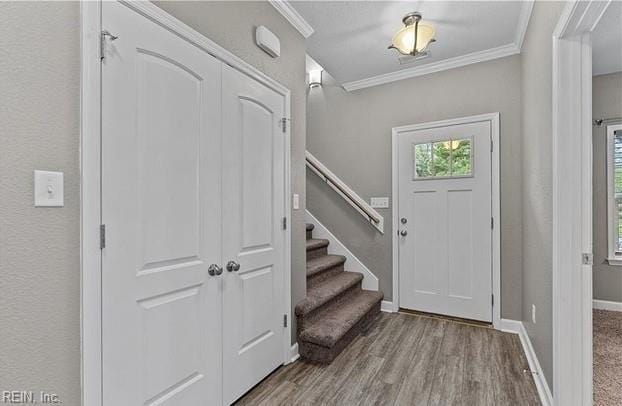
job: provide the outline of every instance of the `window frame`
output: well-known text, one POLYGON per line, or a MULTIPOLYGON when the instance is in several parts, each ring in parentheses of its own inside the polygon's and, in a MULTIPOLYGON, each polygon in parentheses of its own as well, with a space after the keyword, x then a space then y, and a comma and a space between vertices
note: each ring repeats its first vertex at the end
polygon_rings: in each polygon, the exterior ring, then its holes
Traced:
POLYGON ((607 223, 608 235, 607 242, 608 246, 607 257, 607 262, 611 265, 622 266, 622 251, 617 250, 618 227, 619 215, 616 202, 615 191, 615 162, 614 158, 615 150, 615 133, 618 131, 622 133, 622 124, 610 125, 606 127, 607 139, 607 223))
MULTIPOLYGON (((467 135, 456 139, 452 138, 448 139, 444 138, 440 139, 432 139, 411 144, 412 160, 413 169, 412 174, 412 181, 442 180, 472 178, 475 176, 474 159, 475 148, 472 135, 467 135), (432 155, 433 153, 433 145, 436 143, 459 141, 463 140, 468 140, 470 144, 470 173, 465 175, 434 176, 428 176, 422 177, 416 176, 417 161, 416 160, 416 146, 424 144, 432 144, 432 155)), ((451 168, 452 163, 450 163, 451 168)))

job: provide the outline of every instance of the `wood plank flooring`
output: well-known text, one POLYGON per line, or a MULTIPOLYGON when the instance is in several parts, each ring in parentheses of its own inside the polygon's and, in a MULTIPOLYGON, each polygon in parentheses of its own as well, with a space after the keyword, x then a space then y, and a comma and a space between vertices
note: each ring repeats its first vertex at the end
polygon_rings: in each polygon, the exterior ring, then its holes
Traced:
POLYGON ((439 405, 496 405, 541 405, 531 374, 522 371, 529 367, 517 335, 499 332, 489 328, 469 325, 452 321, 401 313, 381 313, 360 336, 329 365, 314 364, 300 360, 278 369, 238 401, 236 405, 270 406, 283 405, 413 405, 418 406, 439 405))

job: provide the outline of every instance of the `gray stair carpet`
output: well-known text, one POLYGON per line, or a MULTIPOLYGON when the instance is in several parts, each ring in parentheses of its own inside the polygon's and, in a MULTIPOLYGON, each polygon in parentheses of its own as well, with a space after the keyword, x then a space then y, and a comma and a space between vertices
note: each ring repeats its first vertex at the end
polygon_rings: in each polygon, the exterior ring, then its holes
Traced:
POLYGON ((380 304, 383 298, 383 292, 362 290, 363 274, 345 271, 346 259, 343 255, 328 255, 329 241, 324 239, 313 239, 313 224, 306 224, 307 252, 307 297, 295 307, 300 355, 305 359, 316 362, 329 363, 369 324, 380 311, 380 304))

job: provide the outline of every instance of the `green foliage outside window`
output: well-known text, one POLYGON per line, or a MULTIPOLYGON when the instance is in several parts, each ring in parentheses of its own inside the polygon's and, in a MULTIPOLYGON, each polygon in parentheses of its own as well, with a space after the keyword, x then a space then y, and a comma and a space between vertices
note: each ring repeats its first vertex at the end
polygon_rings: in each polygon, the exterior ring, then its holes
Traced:
POLYGON ((471 139, 462 139, 419 144, 415 144, 415 173, 417 178, 464 176, 471 175, 471 139))

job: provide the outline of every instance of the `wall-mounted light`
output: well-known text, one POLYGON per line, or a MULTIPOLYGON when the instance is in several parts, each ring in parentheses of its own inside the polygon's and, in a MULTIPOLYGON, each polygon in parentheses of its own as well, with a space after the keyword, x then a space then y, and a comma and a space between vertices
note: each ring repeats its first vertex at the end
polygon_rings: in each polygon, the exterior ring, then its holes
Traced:
POLYGON ((310 70, 309 73, 309 88, 312 88, 321 87, 322 83, 322 71, 321 69, 317 69, 315 70, 310 70))
POLYGON ((434 37, 435 33, 434 27, 428 24, 421 23, 421 14, 417 12, 406 14, 402 21, 405 26, 395 34, 392 39, 392 43, 388 48, 392 48, 404 55, 410 55, 415 56, 424 53, 429 44, 435 41, 434 37))

